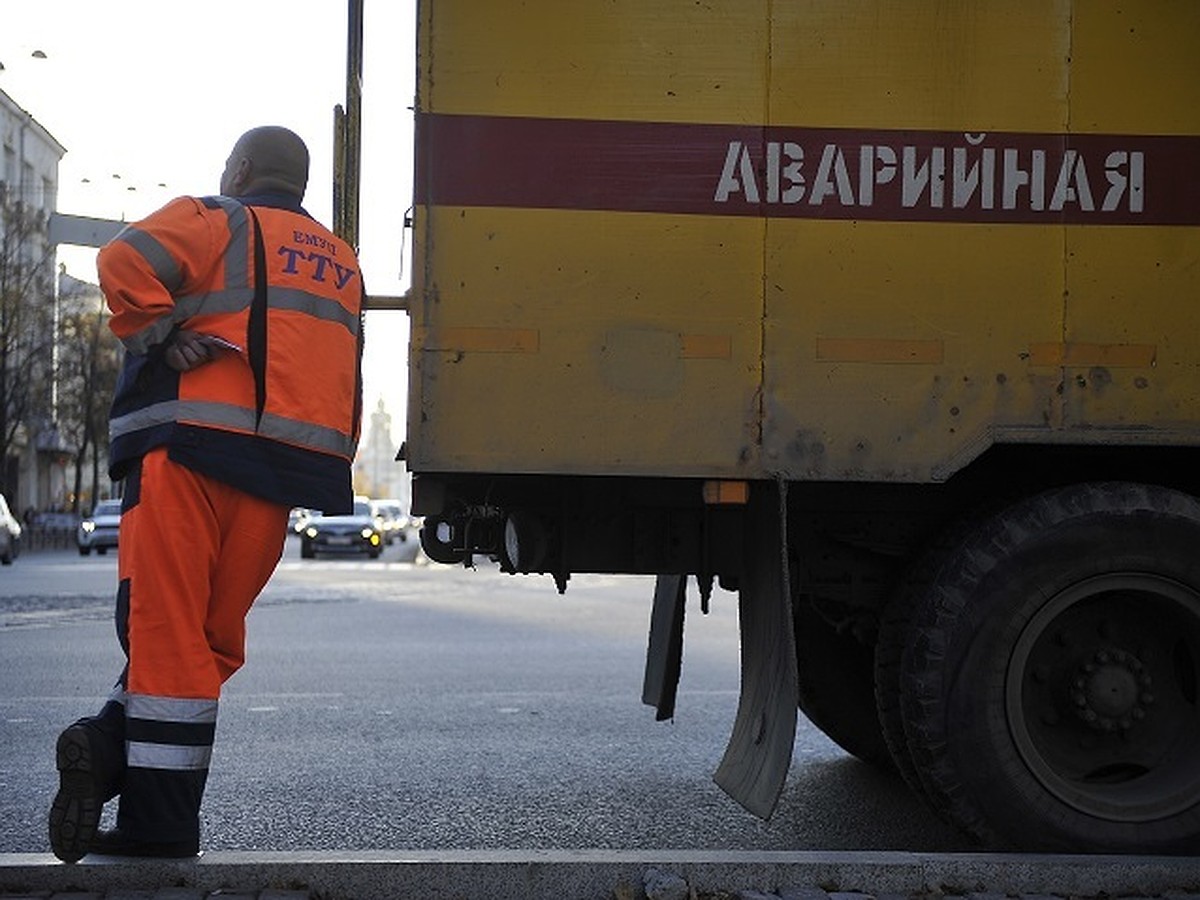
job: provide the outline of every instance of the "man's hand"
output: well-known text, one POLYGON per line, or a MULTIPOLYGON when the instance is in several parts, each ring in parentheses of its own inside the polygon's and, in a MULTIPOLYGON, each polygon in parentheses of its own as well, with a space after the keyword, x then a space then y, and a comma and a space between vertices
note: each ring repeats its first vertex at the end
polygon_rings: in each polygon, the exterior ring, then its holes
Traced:
POLYGON ((189 330, 179 330, 164 354, 164 359, 168 366, 179 372, 189 371, 213 360, 222 347, 212 336, 189 330))

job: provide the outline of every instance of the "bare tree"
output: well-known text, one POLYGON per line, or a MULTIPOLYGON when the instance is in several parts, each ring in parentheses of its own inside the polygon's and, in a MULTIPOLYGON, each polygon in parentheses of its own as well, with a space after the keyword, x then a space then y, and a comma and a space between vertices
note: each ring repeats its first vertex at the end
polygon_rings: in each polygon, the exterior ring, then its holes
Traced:
POLYGON ((22 444, 35 442, 38 435, 54 425, 52 394, 55 302, 53 284, 53 267, 46 232, 45 210, 32 208, 8 191, 0 191, 0 462, 0 485, 7 496, 13 496, 16 487, 11 459, 22 444))
POLYGON ((58 379, 59 401, 59 426, 67 443, 73 447, 75 477, 71 512, 78 513, 81 499, 85 494, 83 480, 90 459, 91 482, 86 494, 93 504, 100 495, 101 466, 108 449, 107 421, 109 409, 120 366, 121 346, 108 327, 105 304, 98 288, 80 282, 66 281, 60 296, 59 358, 58 379))

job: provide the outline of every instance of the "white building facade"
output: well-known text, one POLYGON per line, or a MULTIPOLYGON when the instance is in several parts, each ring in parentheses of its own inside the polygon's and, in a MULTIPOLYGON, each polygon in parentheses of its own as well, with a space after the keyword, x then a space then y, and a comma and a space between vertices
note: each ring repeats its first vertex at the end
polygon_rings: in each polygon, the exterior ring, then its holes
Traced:
POLYGON ((57 347, 57 297, 54 247, 49 240, 49 220, 57 205, 59 163, 66 149, 27 111, 0 89, 0 152, 4 155, 0 175, 0 302, 3 306, 3 318, 0 322, 0 385, 0 444, 7 451, 0 463, 0 483, 14 511, 64 508, 67 501, 65 471, 69 452, 58 431, 54 387, 57 347))

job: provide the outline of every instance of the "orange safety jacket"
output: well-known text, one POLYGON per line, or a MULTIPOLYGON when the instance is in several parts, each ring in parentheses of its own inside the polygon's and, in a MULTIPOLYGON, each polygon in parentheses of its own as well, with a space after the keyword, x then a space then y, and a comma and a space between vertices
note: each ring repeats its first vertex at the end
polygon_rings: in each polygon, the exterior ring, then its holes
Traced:
POLYGON ((145 219, 128 226, 98 253, 100 284, 112 314, 109 326, 127 349, 110 416, 110 476, 121 479, 148 450, 164 444, 174 461, 274 503, 347 513, 352 508, 351 466, 361 426, 362 276, 352 248, 306 214, 296 199, 280 193, 235 199, 224 197, 180 197, 145 219), (162 358, 172 337, 181 327, 222 338, 233 347, 215 351, 213 361, 180 374, 162 358))

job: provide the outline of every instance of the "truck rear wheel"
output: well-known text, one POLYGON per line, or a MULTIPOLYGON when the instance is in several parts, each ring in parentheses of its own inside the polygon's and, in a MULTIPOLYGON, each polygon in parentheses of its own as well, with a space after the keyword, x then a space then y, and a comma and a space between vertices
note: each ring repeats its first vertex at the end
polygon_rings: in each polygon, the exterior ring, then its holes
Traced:
POLYGON ((800 711, 824 734, 853 756, 887 771, 894 770, 891 753, 885 741, 875 709, 873 667, 874 649, 848 633, 840 632, 819 613, 807 597, 799 597, 793 605, 793 617, 796 645, 800 711))
POLYGON ((928 800, 951 821, 990 844, 1040 850, 1162 853, 1193 852, 1200 841, 1200 588, 1200 501, 1164 487, 1108 483, 1075 485, 1026 500, 980 525, 937 569, 912 612, 910 649, 901 656, 899 689, 906 746, 928 800))
POLYGON ((939 546, 930 550, 905 573, 897 589, 886 605, 880 618, 874 661, 874 680, 876 711, 882 735, 891 755, 893 764, 910 788, 920 796, 925 793, 908 747, 901 700, 901 671, 904 654, 914 648, 912 621, 917 606, 927 595, 931 581, 948 554, 948 549, 939 546))
POLYGON ((966 536, 972 533, 985 514, 978 511, 947 528, 909 564, 884 607, 879 619, 874 662, 875 701, 880 727, 894 765, 910 788, 919 795, 924 795, 924 788, 908 749, 901 698, 901 671, 905 654, 922 650, 913 629, 913 620, 917 609, 927 596, 940 568, 952 558, 966 536))

